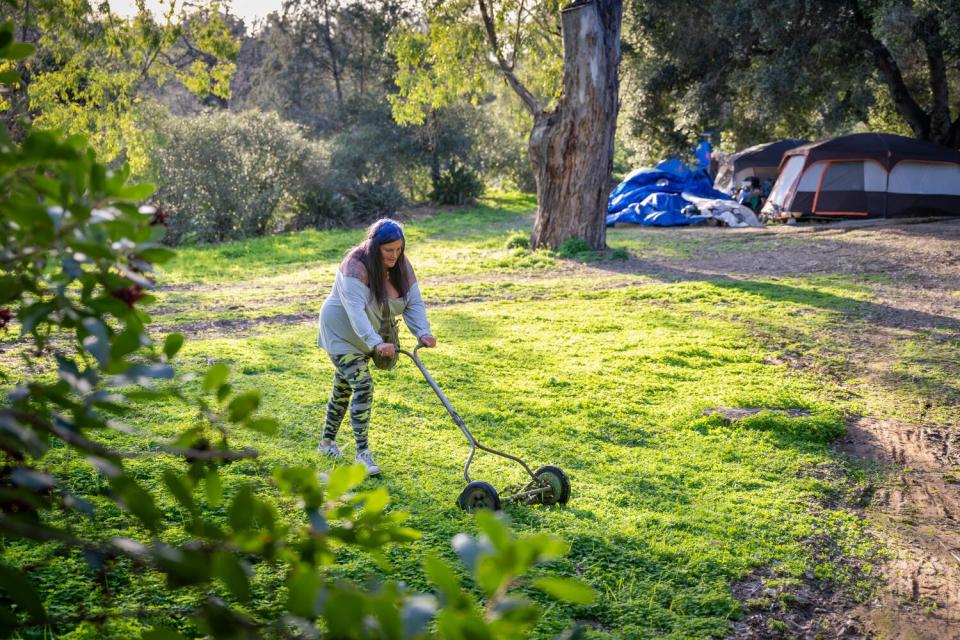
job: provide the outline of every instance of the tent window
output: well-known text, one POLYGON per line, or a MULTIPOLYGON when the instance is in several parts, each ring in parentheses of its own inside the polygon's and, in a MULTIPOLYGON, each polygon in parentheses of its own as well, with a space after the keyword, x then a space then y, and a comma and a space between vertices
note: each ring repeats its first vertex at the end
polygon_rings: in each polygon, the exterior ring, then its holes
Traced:
POLYGON ((782 207, 786 196, 793 186, 799 176, 805 161, 805 157, 801 156, 791 156, 780 173, 768 199, 770 201, 782 207))
POLYGON ((886 170, 877 162, 864 162, 864 169, 865 183, 864 187, 866 191, 879 192, 883 192, 887 191, 887 179, 888 175, 886 170))
POLYGON ((823 162, 817 162, 808 167, 801 178, 797 188, 798 192, 815 192, 820 181, 820 178, 827 163, 823 162))
POLYGON ((895 165, 890 175, 890 191, 896 193, 915 194, 960 195, 960 165, 944 163, 923 163, 903 161, 895 165))
POLYGON ((864 191, 864 162, 856 161, 858 162, 841 162, 831 163, 825 171, 822 179, 820 191, 864 191))

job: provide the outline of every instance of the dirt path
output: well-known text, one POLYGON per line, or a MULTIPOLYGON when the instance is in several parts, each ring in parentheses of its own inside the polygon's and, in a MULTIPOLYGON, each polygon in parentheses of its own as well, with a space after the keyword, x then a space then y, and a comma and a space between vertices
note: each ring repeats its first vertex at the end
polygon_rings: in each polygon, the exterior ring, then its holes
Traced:
POLYGON ((960 638, 960 484, 960 480, 949 470, 960 469, 960 437, 941 429, 894 421, 863 418, 850 425, 846 439, 841 445, 841 451, 884 465, 892 470, 894 480, 876 491, 871 511, 877 535, 886 542, 892 556, 884 568, 887 585, 876 602, 857 611, 856 615, 865 622, 865 628, 884 638, 911 638, 935 640, 960 638))

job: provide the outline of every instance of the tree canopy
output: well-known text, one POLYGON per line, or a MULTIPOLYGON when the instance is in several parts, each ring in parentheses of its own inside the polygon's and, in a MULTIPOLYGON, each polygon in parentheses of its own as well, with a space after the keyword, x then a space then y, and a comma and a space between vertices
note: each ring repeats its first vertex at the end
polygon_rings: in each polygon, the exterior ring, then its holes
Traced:
POLYGON ((858 126, 896 132, 958 148, 960 142, 960 5, 954 0, 919 2, 908 0, 777 1, 758 2, 632 0, 626 33, 625 76, 631 89, 624 110, 629 114, 631 135, 640 146, 645 144, 652 155, 686 147, 702 131, 721 130, 726 141, 738 146, 781 137, 819 137, 844 132, 858 126))
POLYGON ((141 171, 146 163, 147 134, 137 122, 137 112, 150 86, 161 86, 174 79, 199 97, 229 98, 238 45, 216 0, 186 3, 170 2, 158 18, 153 15, 142 1, 135 17, 129 20, 116 16, 105 1, 95 5, 85 1, 34 0, 0 5, 0 20, 15 20, 22 40, 36 44, 38 55, 17 64, 7 63, 7 68, 21 72, 18 85, 0 105, 5 122, 16 131, 18 119, 29 117, 35 126, 88 135, 103 160, 128 159, 134 171, 141 171))

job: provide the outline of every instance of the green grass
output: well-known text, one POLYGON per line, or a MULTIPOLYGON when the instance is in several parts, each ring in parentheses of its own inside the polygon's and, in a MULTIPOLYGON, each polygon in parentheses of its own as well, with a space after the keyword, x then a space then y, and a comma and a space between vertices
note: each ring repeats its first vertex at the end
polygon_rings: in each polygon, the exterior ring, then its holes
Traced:
MULTIPOLYGON (((841 360, 851 347, 824 337, 829 329, 869 308, 872 296, 863 282, 838 277, 677 282, 597 267, 578 271, 577 262, 507 244, 530 224, 531 198, 503 195, 463 211, 440 214, 408 222, 409 254, 418 270, 439 347, 423 354, 424 362, 480 442, 523 456, 531 465, 556 464, 568 472, 574 492, 567 508, 510 506, 505 510, 517 531, 551 530, 572 543, 571 554, 543 571, 581 576, 598 591, 598 602, 588 607, 561 606, 531 592, 545 606, 538 637, 551 637, 578 620, 590 624, 589 637, 644 638, 721 638, 741 612, 730 585, 761 567, 772 567, 780 580, 798 580, 805 572, 856 587, 838 557, 869 558, 870 541, 858 520, 832 504, 848 485, 843 473, 821 476, 808 471, 845 465, 830 448, 849 414, 863 409, 864 399, 850 397, 837 381, 819 375, 818 368, 841 360), (806 408, 804 417, 767 411, 733 424, 703 411, 718 406, 806 408), (827 538, 836 548, 834 555, 821 555, 810 541, 827 538), (789 366, 793 357, 809 359, 812 368, 789 366)), ((288 317, 282 326, 223 328, 189 340, 181 355, 183 366, 199 369, 210 358, 231 364, 235 386, 262 390, 265 412, 280 419, 277 436, 239 433, 236 444, 258 447, 261 458, 232 464, 225 471, 226 494, 247 483, 272 497, 266 471, 273 465, 309 462, 326 471, 332 464, 316 454, 333 367, 315 345, 314 321, 340 258, 361 236, 360 230, 303 233, 185 250, 163 275, 154 319, 166 328, 214 319, 258 321, 288 317)), ((415 590, 429 589, 421 570, 422 557, 432 551, 454 559, 449 542, 458 531, 476 531, 471 518, 456 507, 466 442, 412 364, 404 359, 394 371, 376 373, 376 400, 370 440, 384 475, 366 484, 386 486, 396 507, 412 513, 412 525, 425 533, 420 543, 388 551, 393 570, 385 573, 368 557, 342 556, 340 571, 359 580, 370 574, 403 580, 415 590)), ((67 615, 104 606, 101 594, 88 589, 91 569, 77 556, 42 545, 8 544, 6 552, 43 584, 52 613, 67 615)), ((110 586, 110 609, 145 612, 96 632, 119 638, 192 605, 192 595, 164 595, 158 575, 121 567, 110 586)), ((157 444, 195 421, 172 404, 147 407, 134 424, 157 444)), ((697 249, 660 234, 636 238, 617 230, 610 244, 636 254, 680 255, 697 249)), ((252 614, 275 612, 283 602, 282 567, 258 565, 252 614)), ((81 492, 95 494, 105 483, 85 464, 58 451, 49 460, 81 492)), ((471 473, 500 487, 523 480, 516 464, 480 454, 471 473)), ((935 385, 954 385, 907 343, 903 362, 922 387, 903 392, 920 394, 935 385)), ((131 519, 101 498, 97 523, 75 522, 110 535, 131 535, 131 519)), ((154 453, 131 461, 140 476, 156 487, 170 458, 154 453)), ((169 500, 170 539, 184 536, 175 502, 169 500)), ((131 449, 137 440, 111 433, 112 444, 131 449)), ((280 504, 289 518, 300 518, 295 505, 280 504)), ((352 454, 349 424, 339 437, 352 454)))

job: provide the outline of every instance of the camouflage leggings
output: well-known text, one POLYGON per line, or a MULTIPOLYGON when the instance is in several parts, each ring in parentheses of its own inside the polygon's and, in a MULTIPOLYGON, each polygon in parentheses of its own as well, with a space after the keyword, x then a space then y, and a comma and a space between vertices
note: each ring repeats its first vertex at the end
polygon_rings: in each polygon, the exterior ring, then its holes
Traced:
POLYGON ((373 382, 368 366, 369 357, 361 354, 352 353, 336 356, 331 356, 335 369, 332 393, 327 406, 326 420, 323 435, 324 439, 334 440, 344 418, 349 403, 351 421, 358 452, 368 448, 367 436, 373 397, 373 382), (351 394, 353 398, 350 403, 351 394))

